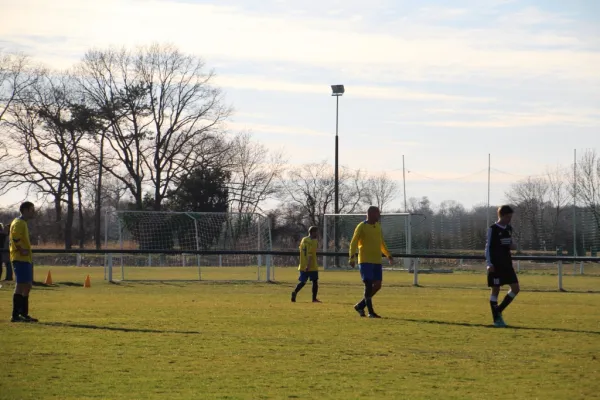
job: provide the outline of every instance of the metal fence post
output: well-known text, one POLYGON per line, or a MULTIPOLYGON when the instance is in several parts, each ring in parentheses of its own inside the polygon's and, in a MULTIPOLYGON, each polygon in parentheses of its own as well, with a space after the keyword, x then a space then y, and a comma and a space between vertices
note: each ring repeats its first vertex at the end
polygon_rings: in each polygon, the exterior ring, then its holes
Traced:
POLYGON ((411 260, 413 260, 413 273, 414 271, 413 278, 413 286, 418 286, 418 266, 419 260, 420 259, 416 258, 411 260))
POLYGON ((562 260, 559 260, 558 263, 558 290, 560 291, 564 291, 563 286, 563 264, 562 260))

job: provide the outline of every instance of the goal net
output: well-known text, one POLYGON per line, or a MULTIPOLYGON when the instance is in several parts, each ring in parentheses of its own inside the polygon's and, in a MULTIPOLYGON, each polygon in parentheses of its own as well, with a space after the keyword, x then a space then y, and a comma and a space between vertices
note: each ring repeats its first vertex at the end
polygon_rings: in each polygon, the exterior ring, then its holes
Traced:
MULTIPOLYGON (((323 236, 323 252, 342 252, 348 255, 349 247, 356 226, 366 218, 364 214, 326 214, 324 217, 323 236)), ((388 248, 392 253, 411 254, 412 245, 411 240, 411 215, 408 213, 392 213, 381 215, 381 223, 384 239, 388 248)), ((344 267, 348 265, 348 256, 339 257, 333 256, 323 256, 323 266, 327 269, 344 267)), ((402 261, 404 268, 410 268, 411 260, 407 258, 402 261)))
POLYGON ((270 263, 270 256, 260 255, 248 255, 247 251, 268 251, 272 250, 270 224, 267 216, 251 213, 208 213, 133 211, 117 211, 106 215, 105 248, 116 250, 111 259, 110 276, 119 275, 122 280, 270 280, 273 273, 270 263), (229 254, 201 255, 188 253, 184 251, 227 251, 229 254), (134 254, 119 254, 118 250, 136 250, 134 254), (168 254, 167 251, 179 250, 182 254, 168 254), (116 267, 116 274, 111 273, 116 267))

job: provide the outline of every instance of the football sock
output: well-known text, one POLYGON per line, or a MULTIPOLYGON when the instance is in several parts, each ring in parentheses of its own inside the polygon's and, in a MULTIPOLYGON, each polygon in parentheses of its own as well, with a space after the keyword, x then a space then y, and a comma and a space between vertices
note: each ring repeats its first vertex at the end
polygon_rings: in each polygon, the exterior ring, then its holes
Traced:
POLYGON ((28 316, 29 314, 29 296, 23 296, 22 299, 22 315, 24 316, 28 316))
POLYGON ((355 305, 356 310, 357 309, 363 309, 367 306, 365 298, 368 297, 372 297, 372 282, 370 281, 363 281, 365 286, 365 295, 361 301, 355 305))
POLYGON ((355 308, 358 309, 364 309, 366 306, 366 302, 364 298, 361 301, 355 305, 355 308))
POLYGON ((365 298, 365 301, 369 314, 373 314, 375 313, 373 308, 372 299, 370 296, 369 298, 365 298))
POLYGON ((297 293, 305 286, 306 282, 299 282, 294 291, 297 293))
POLYGON ((513 301, 516 296, 517 295, 513 292, 511 291, 510 290, 504 298, 502 302, 498 307, 498 312, 500 312, 500 313, 513 301))
POLYGON ((312 284, 312 299, 315 300, 317 299, 318 287, 318 281, 313 281, 312 284))
POLYGON ((23 296, 20 294, 15 294, 17 293, 13 294, 13 310, 12 314, 13 318, 18 318, 19 314, 21 313, 22 307, 23 296))
POLYGON ((364 283, 365 287, 364 296, 364 300, 363 300, 367 308, 369 313, 372 314, 374 313, 372 302, 372 282, 369 280, 365 280, 364 283))
POLYGON ((498 309, 497 296, 490 296, 490 305, 493 318, 493 319, 495 322, 498 316, 498 309))

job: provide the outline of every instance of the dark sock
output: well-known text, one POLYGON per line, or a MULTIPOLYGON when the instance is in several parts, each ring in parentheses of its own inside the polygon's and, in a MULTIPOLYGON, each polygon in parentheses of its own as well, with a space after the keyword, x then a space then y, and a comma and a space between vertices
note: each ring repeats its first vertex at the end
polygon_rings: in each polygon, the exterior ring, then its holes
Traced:
POLYGON ((365 298, 365 301, 369 314, 375 314, 373 307, 372 300, 372 299, 370 296, 369 298, 365 298))
POLYGON ((366 302, 364 298, 361 301, 355 305, 355 308, 358 309, 364 309, 366 306, 366 302))
POLYGON ((367 280, 365 281, 364 282, 365 288, 364 293, 364 297, 363 301, 367 308, 370 314, 374 314, 374 312, 372 302, 372 293, 373 289, 372 285, 372 281, 367 280))
POLYGON ((305 286, 306 282, 299 282, 294 291, 295 292, 297 293, 305 286))
POLYGON ((512 296, 509 294, 507 294, 504 298, 500 305, 498 307, 498 311, 499 313, 503 312, 506 307, 508 307, 513 300, 516 295, 512 296))
POLYGON ((494 301, 490 300, 490 305, 493 318, 493 319, 495 322, 498 317, 498 305, 497 301, 494 301))
POLYGON ((312 286, 312 298, 313 300, 317 300, 318 286, 318 281, 313 281, 312 286))
POLYGON ((30 315, 29 314, 29 296, 23 296, 22 305, 22 310, 21 315, 26 316, 30 315))
POLYGON ((13 318, 18 318, 19 315, 22 309, 23 297, 21 294, 15 294, 17 293, 13 294, 13 310, 12 314, 13 318))

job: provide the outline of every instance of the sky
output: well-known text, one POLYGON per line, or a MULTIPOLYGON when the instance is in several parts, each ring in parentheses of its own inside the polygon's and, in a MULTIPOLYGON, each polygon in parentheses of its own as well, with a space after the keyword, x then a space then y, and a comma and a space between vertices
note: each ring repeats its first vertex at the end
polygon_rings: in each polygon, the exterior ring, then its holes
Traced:
MULTIPOLYGON (((402 155, 406 156, 406 197, 428 196, 436 205, 445 200, 457 200, 468 207, 487 202, 488 153, 491 157, 491 205, 502 203, 512 181, 543 174, 548 168, 568 170, 573 161, 573 150, 600 149, 600 2, 593 0, 460 0, 449 1, 359 0, 218 0, 118 0, 90 1, 0 0, 0 48, 22 51, 49 66, 60 69, 72 66, 91 48, 146 45, 155 42, 176 44, 183 51, 200 56, 218 73, 215 83, 224 88, 226 99, 236 111, 228 127, 233 131, 248 130, 271 150, 284 150, 290 166, 325 160, 333 164, 336 102, 331 95, 330 84, 345 84, 346 92, 339 102, 340 165, 363 170, 373 175, 385 172, 402 186, 402 155)), ((23 194, 15 192, 0 198, 0 204, 8 204, 23 194)), ((402 207, 402 192, 393 205, 402 207)))

